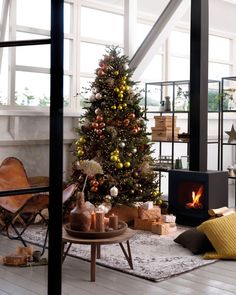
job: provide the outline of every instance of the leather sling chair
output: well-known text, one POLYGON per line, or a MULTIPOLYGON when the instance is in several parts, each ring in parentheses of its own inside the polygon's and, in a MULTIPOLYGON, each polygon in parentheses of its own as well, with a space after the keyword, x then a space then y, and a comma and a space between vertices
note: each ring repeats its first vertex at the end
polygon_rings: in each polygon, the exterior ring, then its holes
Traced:
MULTIPOLYGON (((48 207, 49 201, 49 193, 40 193, 36 194, 30 194, 0 197, 0 223, 2 226, 1 230, 6 232, 7 236, 11 239, 17 239, 21 241, 24 246, 27 246, 26 242, 22 236, 28 227, 34 222, 36 217, 40 216, 43 222, 48 226, 48 219, 41 212, 48 207), (15 224, 20 223, 20 227, 15 224), (28 215, 27 219, 23 218, 28 215)), ((0 190, 30 188, 29 181, 26 172, 22 163, 19 159, 12 157, 7 157, 2 163, 0 167, 0 190)), ((72 184, 63 190, 63 203, 72 196, 76 188, 76 184, 72 184)), ((44 253, 48 234, 48 229, 47 229, 44 241, 43 248, 41 255, 44 253)))

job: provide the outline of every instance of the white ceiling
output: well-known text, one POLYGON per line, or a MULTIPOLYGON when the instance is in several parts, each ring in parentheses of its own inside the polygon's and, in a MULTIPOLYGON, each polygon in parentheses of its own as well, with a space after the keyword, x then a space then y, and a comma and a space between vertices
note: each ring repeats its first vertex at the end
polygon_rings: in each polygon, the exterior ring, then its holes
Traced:
MULTIPOLYGON (((209 19, 210 29, 224 32, 236 35, 236 0, 209 0, 209 19)), ((155 21, 159 16, 170 0, 137 0, 138 13, 150 14, 153 18, 155 21)), ((123 9, 124 3, 125 0, 92 0, 99 3, 111 6, 114 5, 123 9)), ((190 16, 190 11, 188 11, 181 20, 183 22, 189 24, 190 16)))

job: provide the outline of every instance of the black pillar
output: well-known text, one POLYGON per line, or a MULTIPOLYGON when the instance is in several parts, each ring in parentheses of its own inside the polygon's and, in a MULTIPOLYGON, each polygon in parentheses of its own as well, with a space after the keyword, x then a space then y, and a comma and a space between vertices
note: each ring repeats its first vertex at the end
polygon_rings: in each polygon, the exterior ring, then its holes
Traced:
POLYGON ((64 0, 51 0, 51 74, 50 113, 50 169, 49 173, 50 179, 49 217, 49 253, 48 276, 48 295, 61 295, 61 285, 62 277, 61 272, 62 268, 61 264, 62 240, 62 186, 63 164, 63 32, 64 0))
POLYGON ((190 170, 195 171, 207 171, 207 134, 208 112, 208 26, 208 0, 191 0, 191 28, 190 59, 190 170))

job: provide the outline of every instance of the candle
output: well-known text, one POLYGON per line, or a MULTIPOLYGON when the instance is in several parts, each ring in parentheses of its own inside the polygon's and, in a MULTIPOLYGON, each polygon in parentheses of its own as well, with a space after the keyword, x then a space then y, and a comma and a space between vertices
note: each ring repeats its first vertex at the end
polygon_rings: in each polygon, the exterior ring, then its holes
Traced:
POLYGON ((104 232, 105 228, 104 227, 104 212, 102 211, 97 211, 96 214, 96 226, 95 228, 96 232, 104 232))
POLYGON ((109 217, 109 228, 113 228, 115 230, 119 229, 118 228, 118 216, 113 214, 109 217))
POLYGON ((96 226, 96 215, 94 211, 91 213, 91 230, 95 230, 96 226))
POLYGON ((104 222, 105 228, 109 226, 109 218, 105 217, 104 218, 104 222))

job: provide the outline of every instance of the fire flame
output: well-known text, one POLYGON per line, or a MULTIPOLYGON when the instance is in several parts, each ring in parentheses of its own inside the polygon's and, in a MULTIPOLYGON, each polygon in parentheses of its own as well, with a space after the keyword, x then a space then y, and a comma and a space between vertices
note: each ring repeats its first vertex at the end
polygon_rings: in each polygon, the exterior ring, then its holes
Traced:
POLYGON ((186 208, 194 208, 201 209, 203 206, 200 200, 201 197, 203 193, 203 184, 198 190, 196 194, 193 190, 192 193, 192 202, 186 204, 186 208))

